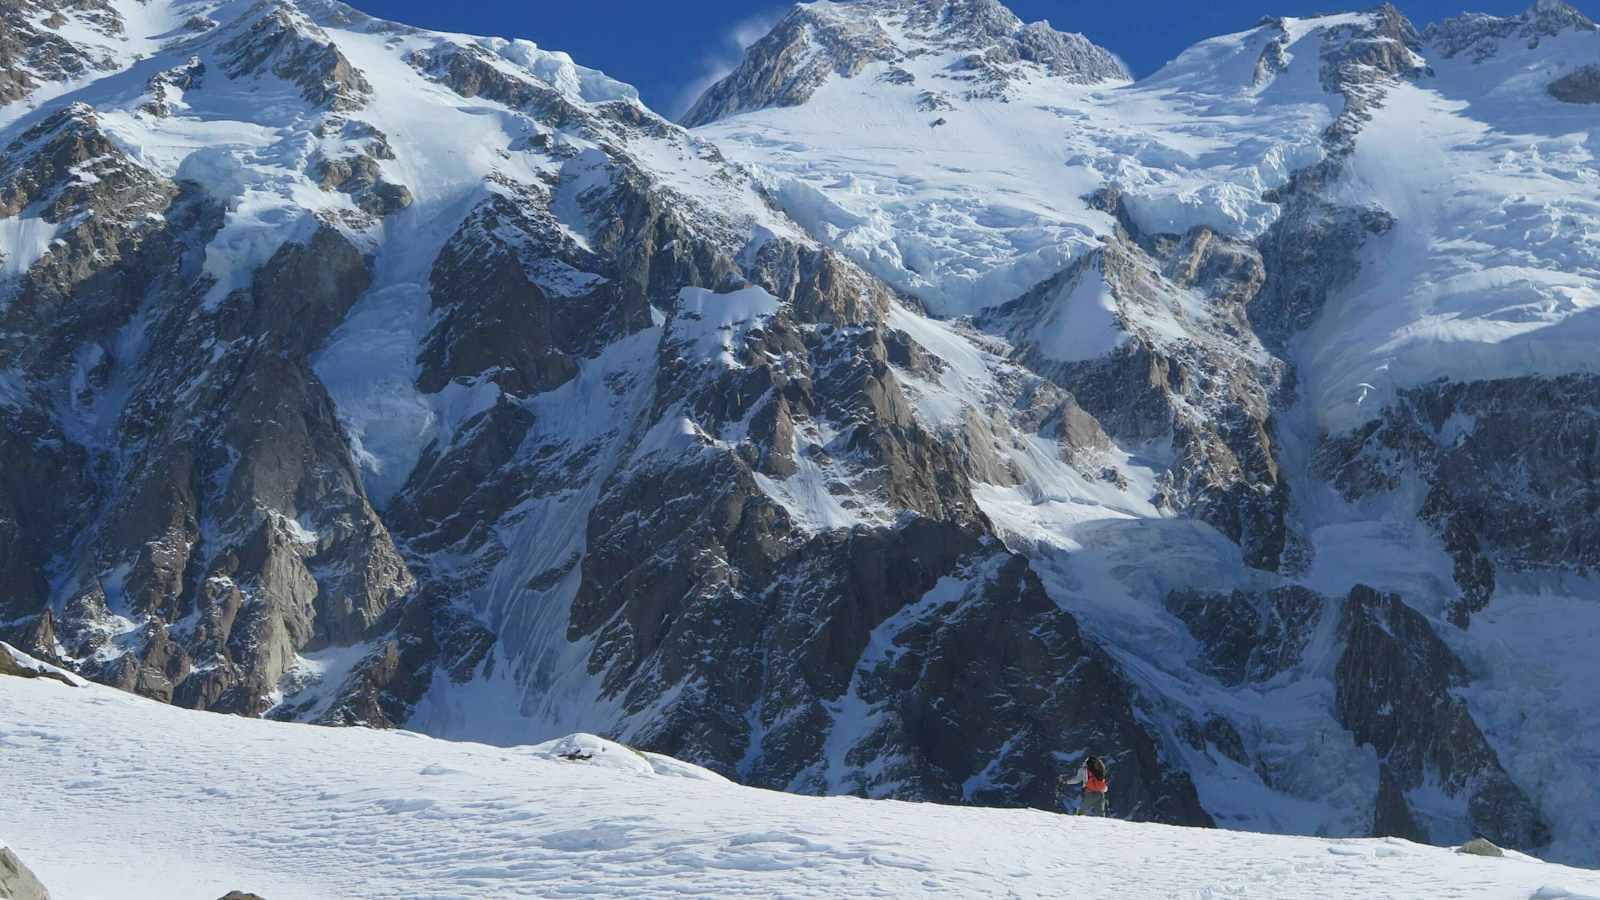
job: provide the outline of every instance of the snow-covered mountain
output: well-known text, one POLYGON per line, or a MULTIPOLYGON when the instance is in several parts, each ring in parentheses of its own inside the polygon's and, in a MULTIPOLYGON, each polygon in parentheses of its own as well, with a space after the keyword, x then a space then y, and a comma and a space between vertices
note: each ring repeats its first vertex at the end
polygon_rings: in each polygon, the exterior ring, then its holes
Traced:
POLYGON ((0 787, 8 802, 0 830, 0 891, 19 886, 18 900, 40 897, 7 878, 6 845, 57 900, 218 898, 237 890, 276 900, 357 900, 361 898, 602 896, 829 897, 851 896, 1076 897, 1487 897, 1541 900, 1587 900, 1600 895, 1600 873, 1539 861, 1513 851, 1489 859, 1397 839, 1331 839, 1275 836, 1066 816, 1034 810, 975 809, 922 803, 794 796, 739 786, 703 768, 582 734, 516 749, 434 740, 416 734, 267 723, 174 709, 94 685, 74 690, 52 681, 0 677, 0 735, 6 740, 0 787))
POLYGON ((799 5, 675 126, 644 107, 632 89, 533 43, 423 32, 322 0, 25 0, 1 11, 0 188, 0 637, 93 679, 181 706, 301 721, 389 726, 509 746, 591 731, 700 764, 744 783, 799 792, 1054 807, 1056 775, 1090 750, 1113 760, 1113 810, 1129 818, 1335 836, 1393 835, 1451 844, 1475 833, 1561 861, 1600 863, 1600 721, 1590 649, 1600 634, 1600 358, 1593 354, 1600 265, 1598 30, 1573 6, 1546 0, 1516 18, 1468 15, 1419 31, 1393 8, 1260 25, 1201 43, 1137 83, 1110 52, 985 0, 860 0, 799 5))

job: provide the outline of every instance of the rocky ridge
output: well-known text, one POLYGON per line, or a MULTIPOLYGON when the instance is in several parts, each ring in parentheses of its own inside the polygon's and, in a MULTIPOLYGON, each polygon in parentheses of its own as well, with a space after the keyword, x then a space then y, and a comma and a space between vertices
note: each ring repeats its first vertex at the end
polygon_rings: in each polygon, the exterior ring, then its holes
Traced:
MULTIPOLYGON (((915 83, 915 76, 897 64, 932 53, 948 56, 943 79, 969 97, 1004 97, 1010 81, 1041 76, 1085 85, 1130 79, 1127 69, 1114 55, 1078 34, 1058 32, 1046 22, 1025 24, 997 0, 860 0, 850 3, 800 3, 749 50, 740 67, 705 93, 682 117, 683 124, 694 128, 742 112, 774 106, 801 106, 829 77, 855 78, 870 64, 881 63, 889 67, 881 77, 903 83, 915 83)), ((930 110, 943 102, 944 91, 930 84, 930 110)))
POLYGON ((80 79, 116 68, 115 57, 101 46, 72 41, 60 35, 60 29, 69 24, 83 26, 92 34, 114 41, 123 32, 124 22, 114 5, 106 2, 61 2, 57 0, 31 0, 27 2, 9 3, 0 13, 0 22, 5 26, 0 35, 0 103, 8 104, 25 99, 42 84, 80 79))

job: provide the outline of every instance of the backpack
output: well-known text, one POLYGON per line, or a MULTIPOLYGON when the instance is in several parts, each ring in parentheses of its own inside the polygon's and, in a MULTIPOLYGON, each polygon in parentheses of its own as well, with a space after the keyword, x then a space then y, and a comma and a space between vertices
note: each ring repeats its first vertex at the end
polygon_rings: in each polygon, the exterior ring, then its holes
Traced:
POLYGON ((1099 756, 1091 755, 1087 757, 1085 764, 1087 770, 1090 775, 1099 780, 1103 781, 1107 780, 1107 772, 1106 767, 1103 761, 1099 756))

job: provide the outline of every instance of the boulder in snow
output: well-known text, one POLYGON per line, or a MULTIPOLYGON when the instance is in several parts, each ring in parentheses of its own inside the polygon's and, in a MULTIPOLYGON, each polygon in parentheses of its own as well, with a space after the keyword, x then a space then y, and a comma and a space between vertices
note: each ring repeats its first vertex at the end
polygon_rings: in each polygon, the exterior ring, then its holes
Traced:
POLYGON ((72 687, 77 687, 84 684, 83 680, 65 670, 38 660, 14 648, 8 644, 0 641, 0 676, 11 676, 25 678, 47 678, 55 680, 72 687))
POLYGON ((1568 103, 1585 104, 1600 104, 1600 66, 1588 65, 1577 69, 1551 83, 1548 87, 1549 94, 1558 100, 1568 103))
MULTIPOLYGON (((0 896, 12 900, 49 900, 49 892, 11 850, 0 844, 0 896)), ((6 658, 0 654, 0 659, 6 658)))
POLYGON ((1457 852, 1472 855, 1500 858, 1504 856, 1504 851, 1499 847, 1485 838, 1478 837, 1457 848, 1457 852))

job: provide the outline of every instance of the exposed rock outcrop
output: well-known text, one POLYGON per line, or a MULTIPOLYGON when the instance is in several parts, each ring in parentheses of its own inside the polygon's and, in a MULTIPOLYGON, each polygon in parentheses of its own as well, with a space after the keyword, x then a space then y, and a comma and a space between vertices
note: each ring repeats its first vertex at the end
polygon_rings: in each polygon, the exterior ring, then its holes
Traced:
POLYGON ((231 78, 257 77, 268 72, 300 88, 302 97, 314 106, 332 110, 355 110, 364 105, 373 90, 366 78, 295 4, 277 0, 265 0, 256 6, 254 14, 230 26, 232 34, 220 48, 225 58, 224 72, 231 78))
MULTIPOLYGON (((518 741, 549 731, 595 730, 771 789, 1056 808, 1055 776, 1090 750, 1111 757, 1113 811, 1128 818, 1210 825, 1195 782, 1224 775, 1322 810, 1316 827, 1452 841, 1476 829, 1519 848, 1548 843, 1545 813, 1508 774, 1468 708, 1467 667, 1413 607, 1452 599, 1355 590, 1344 603, 1295 584, 1336 582, 1316 530, 1422 486, 1415 511, 1454 558, 1461 598, 1441 614, 1465 625, 1511 570, 1585 574, 1599 564, 1594 377, 1582 375, 1415 387, 1356 431, 1327 437, 1307 472, 1295 387, 1299 343, 1361 276, 1366 242, 1408 225, 1347 178, 1357 140, 1401 79, 1428 83, 1428 59, 1585 32, 1584 19, 1551 0, 1522 17, 1417 32, 1392 6, 1331 20, 1265 20, 1225 78, 1122 88, 1123 66, 1083 37, 1023 23, 993 0, 865 0, 798 7, 687 114, 693 124, 809 99, 834 78, 902 102, 918 150, 1033 102, 1050 135, 1081 126, 1063 184, 1107 187, 1084 199, 993 190, 959 161, 841 197, 811 170, 750 169, 646 108, 631 89, 531 43, 435 34, 375 21, 335 2, 220 5, 167 34, 131 36, 147 59, 112 59, 84 27, 116 43, 117 17, 96 0, 29 0, 0 28, 0 101, 66 90, 7 121, 0 178, 0 638, 38 658, 165 702, 234 713, 518 741), (1214 166, 1202 143, 1237 126, 1266 149, 1249 167, 1214 166), (1185 131, 1093 120, 1131 95, 1162 105, 1185 131), (470 133, 471 148, 420 131, 408 102, 470 133), (886 213, 945 177, 982 187, 886 213), (1297 721, 1260 714, 1293 690, 1297 721), (134 64, 81 93, 67 81, 134 64), (1337 115, 1319 136, 1318 82, 1337 115), (494 724, 460 718, 488 697, 494 724), (141 128, 177 142, 141 148, 141 128), (1315 734, 1313 762, 1288 761, 1315 734)), ((1588 75, 1566 62, 1540 70, 1558 99, 1587 103, 1588 75)), ((1280 827, 1219 804, 1219 821, 1280 827)))
POLYGON ((140 110, 158 118, 163 118, 172 115, 174 104, 180 103, 184 92, 200 88, 203 84, 206 68, 202 60, 196 56, 191 58, 183 65, 157 73, 147 82, 148 100, 140 106, 140 110))
POLYGON ((123 32, 123 21, 113 5, 103 0, 21 0, 0 6, 0 104, 8 104, 27 98, 40 84, 84 77, 94 72, 114 70, 116 63, 104 50, 74 42, 61 34, 62 28, 70 23, 108 38, 114 38, 123 32))
POLYGON ((324 132, 338 135, 358 144, 345 154, 331 156, 319 154, 313 165, 313 175, 324 190, 340 191, 351 196, 357 207, 371 215, 381 218, 409 207, 414 202, 410 190, 403 185, 385 180, 382 170, 382 161, 395 158, 386 136, 369 125, 351 121, 332 120, 325 123, 324 132))
MULTIPOLYGON (((1041 22, 1026 25, 997 0, 941 0, 929 3, 901 0, 864 0, 852 4, 798 5, 764 37, 749 48, 740 66, 706 92, 682 118, 687 126, 703 125, 731 115, 772 106, 794 106, 805 102, 829 77, 852 78, 873 62, 894 63, 931 53, 956 54, 948 75, 972 96, 998 96, 1024 67, 1047 77, 1087 84, 1130 78, 1128 71, 1114 55, 1077 34, 1062 33, 1041 22)), ((900 80, 915 78, 901 68, 900 80)))
POLYGON ((1504 856, 1503 850, 1491 842, 1483 838, 1475 838, 1456 848, 1458 853, 1493 858, 1500 858, 1504 856))
POLYGON ((0 844, 0 895, 11 900, 50 900, 50 893, 31 871, 22 862, 12 850, 0 844))
POLYGON ((1183 621, 1199 642, 1207 669, 1228 685, 1267 681, 1299 663, 1323 609, 1323 597, 1305 588, 1290 585, 1260 595, 1237 591, 1225 595, 1189 591, 1172 593, 1167 600, 1168 608, 1183 621))
POLYGON ((1062 386, 1113 438, 1130 445, 1170 440, 1173 458, 1161 480, 1160 504, 1210 522, 1245 548, 1247 561, 1260 568, 1276 569, 1285 546, 1287 490, 1279 475, 1271 421, 1288 368, 1268 354, 1253 334, 1245 311, 1261 290, 1266 272, 1254 248, 1201 226, 1184 235, 1143 235, 1120 206, 1118 193, 1108 189, 1089 201, 1119 218, 1117 237, 1017 300, 984 313, 979 323, 1008 335, 1024 364, 1062 386), (1063 320, 1070 306, 1103 291, 1111 296, 1117 343, 1093 354, 1062 358, 1045 336, 1073 326, 1063 320), (1184 335, 1176 338, 1166 322, 1183 321, 1184 335))
POLYGON ((216 319, 173 316, 155 331, 171 369, 196 371, 193 355, 213 356, 207 378, 176 397, 160 382, 136 388, 131 409, 140 410, 147 451, 129 457, 120 487, 104 499, 104 511, 89 530, 60 629, 74 656, 89 657, 115 632, 123 609, 145 618, 136 655, 122 656, 92 672, 98 679, 183 705, 259 714, 271 704, 267 698, 302 648, 359 642, 378 625, 388 607, 410 589, 412 577, 367 500, 331 403, 305 361, 368 283, 365 260, 343 237, 325 228, 304 245, 287 244, 257 273, 249 290, 236 292, 219 306, 216 319), (174 635, 170 626, 188 615, 198 623, 174 635), (192 421, 208 426, 196 434, 192 421))
POLYGON ((1267 191, 1264 198, 1281 206, 1280 216, 1257 242, 1266 278, 1258 295, 1249 301, 1249 323, 1267 348, 1282 356, 1289 338, 1313 324, 1330 297, 1353 282, 1360 269, 1358 252, 1367 239, 1393 228, 1393 214, 1376 206, 1356 207, 1330 203, 1327 190, 1338 180, 1353 149, 1355 138, 1396 79, 1417 78, 1427 71, 1419 50, 1422 42, 1410 22, 1388 3, 1377 8, 1368 24, 1337 26, 1323 44, 1319 73, 1324 91, 1341 97, 1345 105, 1323 134, 1326 157, 1320 162, 1296 171, 1284 187, 1267 191))
POLYGON ((1578 68, 1551 82, 1547 89, 1551 96, 1564 102, 1578 104, 1600 104, 1600 66, 1591 65, 1578 68))
POLYGON ((69 687, 78 687, 77 683, 61 669, 18 655, 6 644, 0 642, 0 676, 34 679, 43 678, 57 681, 69 687))
POLYGON ((1347 434, 1329 438, 1317 452, 1317 469, 1351 500, 1393 492, 1408 484, 1424 486, 1420 516, 1437 530, 1455 563, 1455 579, 1462 593, 1450 616, 1462 627, 1493 598, 1498 570, 1521 571, 1575 567, 1585 571, 1600 565, 1600 521, 1594 514, 1600 503, 1600 420, 1594 412, 1600 402, 1600 378, 1588 374, 1553 378, 1520 378, 1481 382, 1432 384, 1402 392, 1380 417, 1347 434))
POLYGON ((1538 808, 1509 777, 1462 700, 1452 693, 1468 681, 1467 670, 1431 628, 1427 620, 1400 599, 1360 585, 1352 591, 1344 607, 1341 637, 1347 642, 1335 672, 1337 716, 1359 742, 1373 746, 1382 766, 1374 830, 1415 839, 1450 840, 1457 835, 1437 832, 1418 819, 1419 808, 1407 802, 1409 793, 1427 787, 1463 808, 1472 829, 1500 844, 1532 850, 1549 844, 1550 830, 1538 808))
POLYGON ((1465 55, 1480 63, 1496 56, 1505 42, 1514 38, 1530 49, 1537 48, 1542 40, 1570 31, 1595 31, 1597 26, 1590 18, 1563 0, 1536 0, 1533 6, 1518 16, 1502 17, 1478 13, 1468 13, 1430 26, 1422 35, 1429 47, 1436 48, 1447 58, 1465 55))
POLYGON ((0 486, 0 522, 17 522, 26 510, 47 516, 7 550, 0 599, 8 609, 8 636, 39 652, 92 660, 82 670, 108 683, 184 705, 258 713, 302 647, 359 641, 410 583, 404 564, 368 503, 331 403, 307 362, 370 282, 366 258, 331 227, 279 249, 243 289, 217 301, 206 300, 203 248, 221 226, 222 213, 202 191, 166 180, 133 160, 101 130, 94 111, 74 104, 38 123, 14 142, 0 181, 8 209, 47 203, 43 215, 65 225, 52 249, 11 286, 13 296, 0 312, 9 339, 0 343, 0 365, 25 378, 39 397, 66 396, 49 417, 28 406, 7 406, 6 483, 0 486), (41 484, 82 489, 75 502, 40 493, 41 484), (41 579, 51 565, 61 574, 54 586, 41 579), (51 546, 52 535, 73 537, 51 546))

